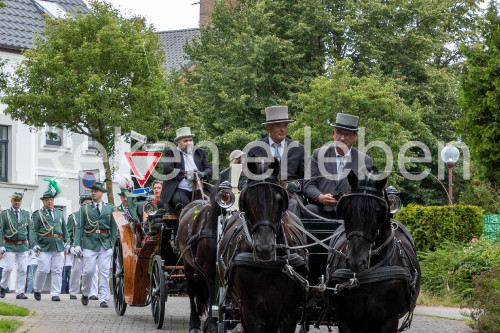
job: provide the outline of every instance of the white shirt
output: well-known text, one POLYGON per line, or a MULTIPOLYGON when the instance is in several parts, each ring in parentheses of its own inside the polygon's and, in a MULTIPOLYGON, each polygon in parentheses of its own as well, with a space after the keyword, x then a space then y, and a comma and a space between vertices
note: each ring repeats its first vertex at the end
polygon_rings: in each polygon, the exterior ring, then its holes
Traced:
MULTIPOLYGON (((183 158, 184 162, 185 170, 183 170, 187 173, 191 172, 198 171, 194 161, 193 156, 192 154, 188 154, 180 149, 178 146, 177 149, 181 154, 183 158)), ((178 188, 181 189, 191 192, 193 191, 193 182, 192 180, 188 180, 185 178, 179 183, 178 188)), ((198 189, 198 185, 196 185, 196 189, 198 189)))
POLYGON ((351 152, 351 148, 344 156, 338 155, 340 154, 336 151, 338 150, 336 148, 335 150, 337 165, 337 174, 341 174, 343 171, 347 162, 349 156, 349 160, 350 160, 351 152))
MULTIPOLYGON (((280 143, 276 142, 276 144, 280 145, 278 146, 278 150, 280 157, 282 157, 284 150, 286 141, 284 138, 280 143)), ((275 142, 271 139, 270 135, 268 138, 269 144, 271 148, 272 157, 273 156, 275 156, 275 149, 273 145, 275 142)))

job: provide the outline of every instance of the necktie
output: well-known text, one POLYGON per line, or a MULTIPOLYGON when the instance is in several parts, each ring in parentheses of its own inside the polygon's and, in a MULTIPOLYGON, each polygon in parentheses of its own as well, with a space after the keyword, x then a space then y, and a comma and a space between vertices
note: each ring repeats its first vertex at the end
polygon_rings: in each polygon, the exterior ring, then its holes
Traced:
POLYGON ((19 221, 19 213, 16 209, 15 212, 14 210, 17 221, 19 221))
POLYGON ((96 204, 96 209, 99 215, 100 215, 100 204, 96 204))
POLYGON ((339 175, 342 174, 342 173, 344 169, 344 163, 345 157, 343 156, 338 156, 338 173, 339 175))
POLYGON ((275 150, 274 155, 275 158, 279 160, 277 161, 281 161, 281 156, 279 150, 279 146, 280 148, 281 144, 278 144, 273 142, 273 144, 272 145, 275 150))
POLYGON ((53 209, 51 211, 50 209, 50 214, 51 214, 53 221, 55 217, 54 214, 55 213, 53 209))

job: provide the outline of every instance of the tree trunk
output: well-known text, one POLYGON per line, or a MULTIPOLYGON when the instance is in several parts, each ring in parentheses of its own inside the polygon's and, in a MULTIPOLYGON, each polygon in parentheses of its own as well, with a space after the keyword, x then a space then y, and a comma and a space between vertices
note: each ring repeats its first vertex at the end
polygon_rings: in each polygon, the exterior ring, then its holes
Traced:
POLYGON ((103 157, 103 163, 105 171, 106 185, 107 192, 108 198, 108 202, 113 205, 114 205, 113 185, 112 178, 111 168, 110 164, 109 159, 104 159, 103 157))

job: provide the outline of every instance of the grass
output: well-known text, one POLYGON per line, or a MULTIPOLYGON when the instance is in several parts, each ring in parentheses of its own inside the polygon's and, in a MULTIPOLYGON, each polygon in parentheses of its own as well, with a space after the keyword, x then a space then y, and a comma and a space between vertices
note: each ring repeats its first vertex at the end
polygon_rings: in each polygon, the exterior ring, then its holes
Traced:
POLYGON ((0 315, 7 316, 27 316, 30 314, 30 310, 26 308, 1 302, 0 303, 0 315))
MULTIPOLYGON (((26 308, 1 302, 0 303, 0 316, 27 316, 30 314, 30 310, 26 308)), ((15 332, 22 325, 22 321, 18 319, 14 318, 0 318, 0 333, 10 333, 15 332)))
POLYGON ((417 300, 417 305, 432 306, 439 306, 456 307, 460 307, 460 303, 448 296, 440 297, 436 297, 438 296, 431 295, 421 290, 419 296, 417 300))
POLYGON ((22 321, 17 319, 0 319, 0 333, 10 333, 14 332, 22 325, 22 321))

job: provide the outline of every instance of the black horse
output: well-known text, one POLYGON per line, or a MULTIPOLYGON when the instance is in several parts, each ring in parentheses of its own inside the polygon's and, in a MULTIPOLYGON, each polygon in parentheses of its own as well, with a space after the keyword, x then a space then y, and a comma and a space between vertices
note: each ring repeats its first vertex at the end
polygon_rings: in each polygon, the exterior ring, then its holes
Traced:
MULTIPOLYGON (((304 289, 301 280, 307 273, 306 251, 289 248, 306 243, 306 238, 290 220, 296 216, 287 213, 288 203, 288 194, 278 181, 279 162, 275 160, 270 165, 273 169, 273 174, 266 178, 258 180, 249 180, 239 199, 240 212, 233 215, 228 221, 219 245, 218 269, 221 283, 238 306, 243 332, 294 332, 300 316, 300 305, 304 296, 304 289), (284 268, 288 269, 289 274, 284 273, 284 268)), ((255 174, 262 174, 270 164, 248 162, 248 170, 255 174)))
POLYGON ((344 219, 344 228, 339 228, 338 234, 332 241, 333 248, 341 252, 330 251, 328 261, 327 271, 328 287, 336 289, 329 296, 329 302, 336 310, 338 327, 340 333, 385 332, 396 332, 404 330, 410 326, 413 312, 420 287, 421 274, 412 237, 404 226, 391 218, 385 186, 387 179, 375 180, 381 175, 372 173, 366 175, 360 180, 352 170, 347 177, 351 188, 350 193, 341 199, 337 207, 337 214, 344 219), (399 329, 399 319, 406 315, 399 329))
MULTIPOLYGON (((190 301, 190 333, 199 333, 201 324, 200 317, 208 311, 208 315, 204 327, 204 332, 217 332, 217 327, 216 323, 213 319, 210 305, 215 303, 216 256, 217 246, 217 228, 218 218, 222 213, 222 209, 215 201, 215 196, 218 191, 212 191, 209 201, 204 201, 198 200, 189 204, 183 209, 179 218, 179 226, 177 236, 178 246, 182 256, 187 283, 187 288, 190 301)), ((218 188, 218 184, 214 187, 218 188)))

